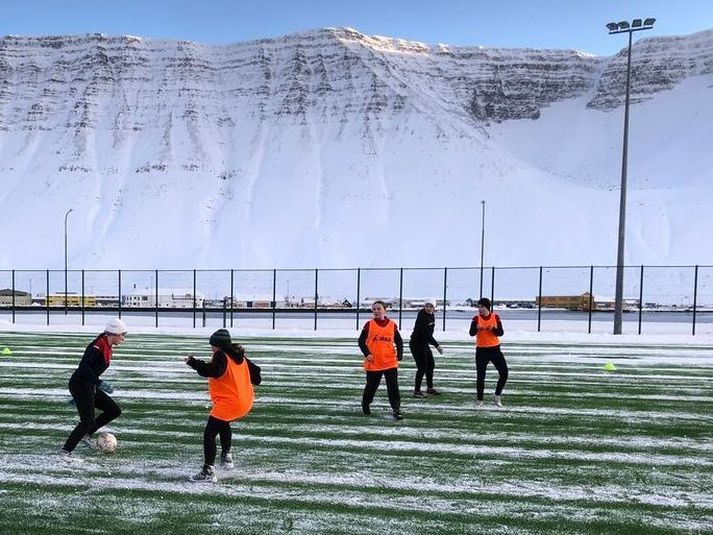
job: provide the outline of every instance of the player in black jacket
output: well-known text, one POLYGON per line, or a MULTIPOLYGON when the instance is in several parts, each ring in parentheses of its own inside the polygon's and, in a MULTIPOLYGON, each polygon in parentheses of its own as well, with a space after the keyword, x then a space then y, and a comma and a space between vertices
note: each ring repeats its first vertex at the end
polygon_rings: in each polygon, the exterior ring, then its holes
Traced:
POLYGON ((123 343, 127 330, 125 323, 117 317, 108 322, 103 333, 90 343, 86 348, 78 367, 71 377, 69 383, 69 389, 80 417, 80 421, 68 437, 60 453, 60 458, 66 462, 71 462, 75 460, 71 454, 80 441, 93 448, 93 443, 90 439, 93 433, 121 414, 121 409, 108 394, 112 393, 113 389, 106 381, 102 381, 99 377, 109 366, 112 356, 112 347, 123 343), (103 412, 96 418, 95 414, 95 407, 103 412))
POLYGON ((423 309, 419 310, 409 344, 410 349, 417 366, 417 370, 415 378, 414 397, 425 397, 425 395, 421 390, 422 378, 426 375, 427 389, 426 393, 432 395, 437 395, 440 393, 433 387, 433 374, 435 366, 435 361, 430 346, 433 345, 440 354, 444 354, 440 345, 433 336, 435 324, 435 316, 434 312, 436 303, 435 299, 426 299, 423 309))

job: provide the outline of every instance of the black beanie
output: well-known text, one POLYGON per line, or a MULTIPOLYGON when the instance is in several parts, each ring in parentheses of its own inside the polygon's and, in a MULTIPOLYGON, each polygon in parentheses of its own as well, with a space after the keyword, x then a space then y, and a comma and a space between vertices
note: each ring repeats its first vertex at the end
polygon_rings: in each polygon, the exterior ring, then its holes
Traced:
POLYGON ((232 343, 231 337, 229 331, 226 329, 219 329, 212 334, 209 340, 210 345, 215 346, 220 348, 224 348, 229 347, 232 343))
POLYGON ((489 310, 492 310, 491 306, 491 302, 489 298, 484 297, 478 300, 478 306, 483 306, 489 310))

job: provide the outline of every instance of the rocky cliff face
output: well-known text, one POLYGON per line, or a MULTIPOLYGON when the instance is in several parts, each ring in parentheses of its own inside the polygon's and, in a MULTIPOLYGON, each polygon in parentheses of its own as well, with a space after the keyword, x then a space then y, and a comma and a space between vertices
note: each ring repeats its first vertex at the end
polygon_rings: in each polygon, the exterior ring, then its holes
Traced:
MULTIPOLYGON (((299 122, 310 109, 327 121, 397 112, 409 104, 460 114, 462 119, 482 122, 537 118, 543 105, 591 93, 589 106, 599 110, 612 109, 622 103, 626 70, 626 49, 613 58, 598 58, 574 51, 433 46, 387 38, 368 37, 350 29, 327 29, 275 39, 218 47, 186 42, 151 41, 133 37, 109 37, 101 35, 30 38, 7 36, 0 39, 0 130, 21 130, 69 128, 75 133, 87 128, 107 127, 117 132, 182 122, 231 129, 238 123, 230 111, 237 108, 250 110, 252 117, 291 116, 299 122), (166 103, 179 103, 168 110, 166 103)), ((633 46, 632 102, 638 102, 671 87, 687 77, 713 72, 713 30, 688 37, 643 38, 633 46)))
MULTIPOLYGON (((658 37, 641 39, 632 46, 631 103, 641 102, 651 98, 659 92, 671 89, 686 78, 713 73, 713 29, 686 37, 658 37)), ((596 83, 596 90, 587 106, 601 110, 609 110, 624 104, 625 96, 627 57, 627 50, 623 49, 619 54, 609 60, 596 83)))

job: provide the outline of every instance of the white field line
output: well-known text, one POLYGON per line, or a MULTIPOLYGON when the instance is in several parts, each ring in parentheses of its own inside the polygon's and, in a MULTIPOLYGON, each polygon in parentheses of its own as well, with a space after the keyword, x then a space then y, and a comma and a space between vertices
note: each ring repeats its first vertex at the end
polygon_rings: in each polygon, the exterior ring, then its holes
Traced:
MULTIPOLYGON (((458 480, 451 483, 436 482, 427 478, 395 480, 387 475, 373 475, 365 471, 341 475, 289 472, 254 471, 243 467, 237 476, 221 474, 222 480, 218 485, 189 483, 183 479, 191 472, 191 468, 153 468, 147 463, 124 463, 119 467, 105 465, 97 470, 88 463, 77 469, 52 466, 47 470, 41 470, 46 458, 25 455, 26 459, 6 459, 13 470, 0 469, 0 481, 7 483, 36 484, 48 489, 58 486, 84 488, 88 485, 105 490, 143 490, 163 496, 209 495, 240 499, 246 496, 271 502, 275 500, 333 506, 347 505, 368 510, 377 515, 382 511, 417 511, 434 514, 450 514, 474 518, 479 515, 523 518, 538 507, 527 499, 547 499, 548 503, 542 506, 545 515, 565 518, 566 513, 562 508, 579 516, 579 509, 591 512, 592 508, 608 509, 611 503, 652 505, 676 509, 710 508, 713 504, 709 494, 672 490, 667 486, 633 489, 616 485, 543 485, 538 482, 502 482, 495 486, 489 480, 458 480), (374 499, 383 491, 391 491, 388 500, 374 499), (423 492, 430 492, 427 500, 423 500, 423 492), (334 488, 315 489, 315 485, 334 488)), ((691 521, 686 517, 678 518, 669 513, 662 513, 669 521, 669 526, 713 526, 713 520, 691 521)))
MULTIPOLYGON (((389 439, 389 443, 403 441, 411 443, 417 438, 417 443, 455 441, 460 444, 515 444, 526 443, 547 445, 551 449, 575 446, 584 447, 613 447, 626 450, 627 455, 635 455, 629 450, 659 450, 666 449, 705 453, 713 453, 713 444, 704 439, 696 440, 684 437, 673 439, 652 438, 624 435, 615 439, 605 436, 562 436, 481 432, 476 433, 459 430, 402 428, 390 426, 378 430, 378 434, 389 439)), ((145 428, 150 425, 163 426, 169 419, 143 419, 137 423, 126 421, 114 422, 120 431, 112 428, 111 432, 117 433, 125 442, 130 436, 138 446, 145 442, 156 443, 155 431, 145 428)), ((299 434, 334 434, 346 438, 376 432, 371 426, 351 426, 307 424, 290 425, 291 430, 299 434)), ((68 433, 73 427, 73 423, 57 425, 57 416, 47 416, 28 422, 20 417, 12 420, 6 419, 0 423, 0 429, 16 430, 20 423, 23 429, 68 433)), ((271 431, 284 431, 284 424, 267 425, 246 421, 240 429, 235 426, 234 433, 242 438, 265 436, 271 431), (264 436, 256 433, 265 432, 264 436)), ((193 439, 197 433, 161 429, 161 439, 193 439)), ((187 425, 195 425, 195 417, 187 419, 185 415, 176 414, 172 420, 187 425)), ((369 437, 359 441, 365 447, 373 440, 369 437)), ((27 437, 21 436, 15 441, 27 443, 27 437)), ((7 441, 14 441, 10 432, 7 441)), ((199 427, 204 425, 201 419, 199 427)))
MULTIPOLYGON (((713 422, 713 415, 707 417, 697 413, 670 411, 672 412, 650 411, 630 411, 606 408, 598 409, 522 406, 509 406, 501 410, 491 411, 500 414, 504 419, 509 414, 572 416, 598 418, 602 417, 624 419, 630 421, 649 421, 669 419, 713 422)), ((206 390, 199 390, 188 392, 141 390, 118 390, 111 396, 119 400, 148 400, 153 399, 168 400, 209 401, 206 390)), ((287 396, 274 395, 270 396, 257 394, 255 401, 256 406, 264 404, 295 406, 315 406, 323 409, 334 408, 338 409, 353 408, 358 404, 358 395, 352 400, 337 400, 297 399, 287 396)), ((0 388, 0 396, 11 396, 16 399, 33 399, 42 398, 65 404, 68 399, 68 390, 61 389, 0 388)), ((489 410, 470 406, 428 403, 428 411, 440 410, 444 415, 453 414, 465 415, 469 413, 482 413, 489 410)), ((698 397, 691 400, 696 401, 698 397)))
POLYGON ((89 462, 81 466, 79 478, 72 467, 63 470, 55 465, 45 471, 56 473, 49 476, 38 473, 37 456, 25 456, 29 459, 7 459, 13 463, 0 471, 0 481, 11 483, 30 482, 48 487, 59 485, 84 486, 88 481, 103 489, 137 489, 162 493, 167 492, 179 494, 212 494, 237 497, 246 496, 302 502, 333 503, 345 503, 359 507, 375 507, 372 492, 403 491, 403 495, 391 495, 386 503, 379 500, 378 508, 419 510, 432 513, 455 512, 467 515, 483 511, 473 497, 544 498, 557 502, 586 501, 589 505, 615 503, 632 503, 681 508, 713 508, 713 500, 709 494, 672 490, 668 487, 648 487, 640 490, 616 485, 591 486, 565 485, 545 485, 535 482, 501 482, 495 487, 488 481, 478 481, 476 476, 470 481, 461 480, 446 484, 423 478, 412 480, 395 480, 386 475, 376 477, 367 472, 359 471, 350 475, 308 474, 300 472, 253 472, 248 468, 241 469, 239 475, 223 477, 223 483, 217 486, 180 481, 189 474, 191 469, 175 468, 151 469, 150 463, 124 463, 120 466, 105 466, 95 470, 89 462), (430 495, 428 500, 423 500, 418 491, 428 491, 447 494, 448 498, 430 495), (314 485, 336 487, 332 490, 309 488, 314 485), (28 465, 34 458, 34 466, 28 465))

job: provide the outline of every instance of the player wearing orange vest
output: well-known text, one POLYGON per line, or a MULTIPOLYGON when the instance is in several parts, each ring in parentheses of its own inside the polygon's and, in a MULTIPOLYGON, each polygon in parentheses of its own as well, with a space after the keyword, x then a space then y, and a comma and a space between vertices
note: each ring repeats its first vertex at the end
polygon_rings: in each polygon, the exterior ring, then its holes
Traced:
POLYGON ((395 420, 402 420, 403 416, 400 410, 400 394, 398 384, 398 362, 402 360, 403 352, 403 342, 396 323, 386 317, 385 312, 386 304, 382 301, 378 300, 373 303, 372 308, 374 318, 365 324, 359 338, 359 346, 364 356, 364 368, 366 372, 366 384, 363 392, 362 403, 362 410, 365 415, 371 415, 370 406, 381 380, 382 375, 385 377, 389 402, 393 410, 392 415, 395 420))
POLYGON ((499 337, 504 334, 502 324, 498 315, 491 312, 491 301, 487 298, 481 298, 478 302, 479 314, 474 317, 470 325, 469 334, 476 337, 476 377, 477 405, 482 407, 483 403, 486 370, 488 363, 492 362, 500 375, 495 390, 494 402, 497 407, 502 407, 501 394, 508 377, 508 368, 505 358, 501 351, 499 337))
POLYGON ((221 329, 212 334, 209 341, 213 355, 209 363, 190 356, 184 359, 187 365, 196 370, 200 376, 207 377, 210 397, 213 405, 204 432, 203 440, 204 454, 204 464, 202 470, 190 479, 194 481, 217 481, 214 465, 217 452, 216 436, 220 435, 221 451, 220 465, 227 469, 232 469, 234 465, 231 452, 232 438, 231 421, 244 417, 249 413, 253 405, 254 393, 249 365, 242 346, 232 343, 229 331, 221 329))

